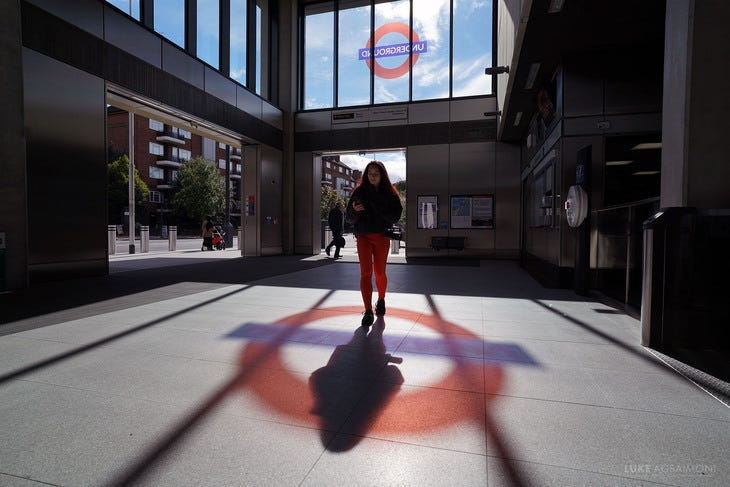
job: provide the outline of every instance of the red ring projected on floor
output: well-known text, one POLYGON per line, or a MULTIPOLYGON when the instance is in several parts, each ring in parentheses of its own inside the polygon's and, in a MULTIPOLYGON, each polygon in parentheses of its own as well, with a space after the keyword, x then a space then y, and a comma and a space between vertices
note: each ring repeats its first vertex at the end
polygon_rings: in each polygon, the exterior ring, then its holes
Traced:
MULTIPOLYGON (((486 403, 503 389, 504 372, 499 362, 505 360, 531 365, 536 364, 517 347, 507 344, 488 344, 476 335, 454 323, 435 316, 397 308, 388 308, 388 315, 376 321, 369 333, 361 326, 351 332, 331 329, 324 330, 306 326, 320 320, 342 318, 354 323, 359 322, 361 308, 352 306, 311 309, 268 324, 247 323, 228 336, 232 338, 245 338, 249 341, 240 354, 239 364, 245 368, 255 368, 241 386, 251 390, 271 409, 305 424, 317 424, 323 432, 323 443, 327 434, 336 431, 362 437, 367 433, 379 435, 425 432, 443 428, 467 420, 483 421, 486 413, 486 403), (408 391, 401 390, 404 380, 396 364, 404 361, 387 353, 385 342, 396 345, 399 352, 411 357, 433 357, 442 361, 446 355, 453 363, 450 371, 426 385, 408 385, 408 391), (335 348, 326 365, 312 373, 309 377, 289 371, 282 356, 283 347, 298 344, 335 348), (383 329, 389 319, 402 319, 414 322, 440 334, 436 337, 418 336, 405 338, 394 331, 383 337, 383 329), (484 365, 484 357, 493 361, 494 365, 484 365)), ((359 439, 334 449, 349 450, 359 439)))

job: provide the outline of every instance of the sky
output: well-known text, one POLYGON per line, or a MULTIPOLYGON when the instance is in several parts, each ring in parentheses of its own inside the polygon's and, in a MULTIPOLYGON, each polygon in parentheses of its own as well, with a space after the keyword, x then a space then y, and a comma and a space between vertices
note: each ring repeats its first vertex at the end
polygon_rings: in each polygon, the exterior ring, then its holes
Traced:
POLYGON ((388 152, 383 152, 367 153, 363 156, 358 154, 345 154, 340 156, 340 160, 349 166, 351 169, 363 171, 366 165, 373 160, 378 160, 384 163, 392 184, 406 179, 406 158, 405 151, 390 151, 388 152))

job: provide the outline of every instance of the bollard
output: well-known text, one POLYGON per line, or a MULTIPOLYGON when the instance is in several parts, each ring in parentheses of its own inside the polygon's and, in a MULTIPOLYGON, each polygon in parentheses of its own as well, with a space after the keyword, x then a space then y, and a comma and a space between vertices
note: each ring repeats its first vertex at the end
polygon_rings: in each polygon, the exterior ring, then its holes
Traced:
POLYGON ((168 231, 168 250, 171 251, 175 251, 176 249, 177 233, 177 226, 169 226, 168 231))
POLYGON ((145 225, 140 225, 140 252, 143 253, 149 252, 149 226, 145 225))
POLYGON ((108 236, 108 255, 116 255, 116 243, 117 225, 108 225, 107 238, 108 236))
POLYGON ((332 232, 329 226, 327 225, 326 224, 324 231, 324 240, 322 243, 322 248, 325 248, 332 240, 332 232))
POLYGON ((162 225, 161 228, 161 239, 168 239, 168 228, 166 225, 162 225))
POLYGON ((400 241, 396 239, 392 239, 391 242, 391 254, 397 254, 399 253, 400 245, 400 241))

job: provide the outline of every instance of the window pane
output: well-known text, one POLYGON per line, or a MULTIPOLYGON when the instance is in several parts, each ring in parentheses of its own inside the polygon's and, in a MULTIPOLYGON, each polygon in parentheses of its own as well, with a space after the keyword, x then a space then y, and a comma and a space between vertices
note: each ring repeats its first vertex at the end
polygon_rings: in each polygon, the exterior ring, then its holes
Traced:
POLYGON ((197 0, 197 57, 217 69, 219 66, 219 0, 197 0))
POLYGON ((140 20, 139 0, 107 0, 107 2, 113 5, 126 13, 137 20, 140 20))
POLYGON ((246 0, 231 0, 230 7, 230 77, 235 80, 244 85, 246 84, 246 0))
POLYGON ((328 108, 333 106, 334 62, 334 15, 332 3, 328 3, 324 12, 322 6, 310 6, 305 9, 304 79, 303 109, 328 108))
POLYGON ((185 0, 154 0, 154 27, 155 31, 179 46, 185 48, 185 0))
POLYGON ((370 103, 370 72, 365 60, 360 60, 360 50, 366 48, 370 39, 370 9, 369 2, 361 1, 340 1, 341 10, 339 14, 338 67, 338 91, 337 106, 365 105, 370 103))
POLYGON ((453 41, 453 97, 491 94, 491 77, 484 75, 484 69, 492 64, 492 13, 493 9, 491 1, 475 2, 454 2, 453 41))
MULTIPOLYGON (((374 103, 382 103, 408 101, 409 93, 410 62, 408 52, 410 37, 409 28, 410 6, 409 0, 399 0, 391 2, 375 4, 375 27, 374 92, 374 103)), ((414 41, 420 40, 418 36, 414 36, 414 41)))
POLYGON ((418 59, 414 58, 413 69, 413 77, 412 100, 448 98, 449 94, 449 39, 450 17, 450 0, 413 0, 413 19, 414 31, 419 37, 420 41, 425 43, 425 52, 420 53, 418 59))

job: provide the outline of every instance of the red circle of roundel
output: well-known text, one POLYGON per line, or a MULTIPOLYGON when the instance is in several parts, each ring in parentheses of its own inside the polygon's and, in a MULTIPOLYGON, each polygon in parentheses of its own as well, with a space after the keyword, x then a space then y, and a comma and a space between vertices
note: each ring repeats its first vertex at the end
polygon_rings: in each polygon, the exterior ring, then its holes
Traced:
MULTIPOLYGON (((453 396, 439 392, 444 389, 453 390, 472 390, 477 383, 480 390, 475 392, 484 394, 486 401, 493 400, 504 386, 504 372, 500 366, 488 366, 462 362, 454 357, 457 366, 450 373, 429 387, 413 387, 412 392, 398 396, 398 400, 392 401, 382 410, 380 419, 370 425, 370 429, 378 433, 406 432, 411 433, 430 431, 446 427, 465 420, 483 421, 486 404, 480 401, 470 404, 456 403, 453 396), (424 414, 413 415, 413 411, 420 411, 424 414)), ((278 349, 272 352, 270 343, 248 343, 241 354, 239 364, 244 367, 256 362, 259 371, 242 385, 252 390, 271 408, 306 424, 314 420, 311 411, 313 400, 307 381, 287 370, 278 349)), ((453 323, 439 317, 396 308, 388 308, 388 316, 411 320, 443 334, 459 334, 462 338, 481 339, 476 335, 453 323)), ((277 320, 275 324, 299 326, 318 319, 341 315, 357 315, 361 311, 359 307, 344 306, 309 310, 277 320)))
MULTIPOLYGON (((374 44, 377 45, 378 41, 385 35, 389 33, 398 33, 402 35, 410 42, 409 35, 412 32, 412 43, 420 42, 419 35, 414 31, 409 32, 409 26, 401 22, 392 22, 383 25, 376 29, 374 35, 374 44)), ((373 57, 372 59, 375 63, 374 74, 382 78, 391 79, 397 78, 407 73, 410 69, 408 56, 401 65, 394 68, 387 68, 383 66, 373 57)), ((415 54, 413 57, 413 64, 415 65, 420 54, 415 54)), ((368 68, 373 69, 371 65, 371 57, 366 60, 368 68)), ((366 48, 370 48, 370 40, 367 41, 366 48)))

